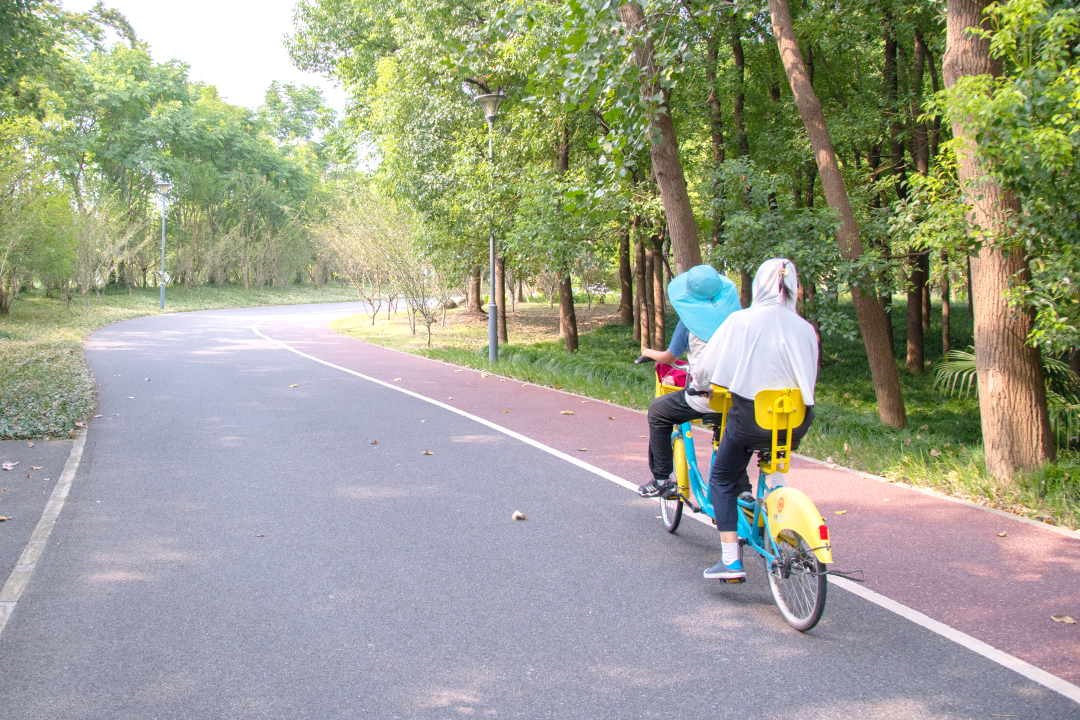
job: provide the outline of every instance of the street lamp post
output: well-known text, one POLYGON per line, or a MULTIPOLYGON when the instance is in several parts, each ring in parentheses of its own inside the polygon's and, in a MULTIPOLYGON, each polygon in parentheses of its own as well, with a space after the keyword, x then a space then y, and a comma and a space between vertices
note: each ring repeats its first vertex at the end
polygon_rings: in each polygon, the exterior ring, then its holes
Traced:
MULTIPOLYGON (((492 216, 490 223, 489 248, 490 266, 490 298, 488 310, 489 320, 489 361, 493 363, 498 360, 498 323, 496 297, 496 279, 494 221, 492 216)), ((483 109, 489 128, 489 150, 488 157, 492 175, 494 171, 493 136, 494 126, 500 104, 504 98, 503 93, 492 93, 478 96, 476 99, 483 109)))
POLYGON ((159 180, 156 185, 161 198, 162 209, 161 214, 161 266, 160 289, 160 309, 164 311, 165 305, 165 227, 166 205, 166 195, 172 187, 172 184, 166 180, 159 180))

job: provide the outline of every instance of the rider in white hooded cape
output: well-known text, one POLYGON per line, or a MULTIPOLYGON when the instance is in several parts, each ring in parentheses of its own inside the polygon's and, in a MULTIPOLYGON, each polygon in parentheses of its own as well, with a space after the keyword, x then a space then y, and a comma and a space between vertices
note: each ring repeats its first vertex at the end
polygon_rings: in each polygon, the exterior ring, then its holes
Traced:
POLYGON ((711 377, 694 377, 690 392, 708 393, 711 383, 728 389, 732 394, 733 406, 710 474, 710 493, 721 538, 723 559, 704 573, 707 578, 738 580, 746 577, 740 561, 737 537, 737 496, 751 489, 746 469, 754 450, 770 445, 771 433, 756 424, 753 405, 755 395, 762 390, 798 388, 807 407, 806 421, 792 433, 794 449, 812 422, 818 359, 818 341, 813 327, 796 313, 798 283, 794 265, 787 259, 771 259, 762 264, 754 278, 752 306, 729 316, 715 333, 702 354, 701 366, 714 368, 711 377))

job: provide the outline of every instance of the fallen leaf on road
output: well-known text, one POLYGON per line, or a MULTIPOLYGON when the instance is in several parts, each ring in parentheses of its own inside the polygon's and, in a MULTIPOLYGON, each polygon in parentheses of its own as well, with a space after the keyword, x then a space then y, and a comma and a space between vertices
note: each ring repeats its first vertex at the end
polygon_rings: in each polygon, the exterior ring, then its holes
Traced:
POLYGON ((454 399, 452 396, 448 398, 448 400, 452 400, 454 399))
POLYGON ((486 373, 481 373, 481 378, 487 379, 486 378, 490 376, 486 373))
POLYGON ((577 450, 581 452, 586 452, 587 450, 587 448, 578 448, 577 450))
POLYGON ((510 410, 504 410, 504 413, 510 413, 510 410))
POLYGON ((455 370, 456 373, 459 373, 464 372, 464 368, 455 370))
POLYGON ((834 511, 835 514, 840 515, 846 514, 849 511, 845 510, 837 510, 839 511, 834 511))
POLYGON ((11 519, 10 517, 2 516, 0 516, 0 522, 4 522, 11 519))
POLYGON ((881 501, 885 502, 889 502, 891 501, 890 498, 885 498, 881 501))
POLYGON ((996 534, 999 537, 1006 537, 1007 535, 1007 531, 996 534))
POLYGON ((1077 621, 1071 617, 1066 615, 1052 615, 1051 618, 1053 621, 1066 624, 1076 624, 1077 621))
POLYGON ((145 377, 144 382, 148 382, 150 379, 151 378, 146 378, 145 377))
POLYGON ((514 520, 526 520, 526 515, 519 511, 514 511, 512 518, 514 520))
POLYGON ((370 444, 375 445, 379 444, 377 440, 372 440, 370 443, 370 444))
POLYGON ((265 535, 263 534, 256 534, 255 537, 260 538, 265 537, 265 535))
POLYGON ((19 463, 18 461, 12 462, 4 462, 0 467, 1 468, 8 471, 13 470, 19 463))
POLYGON ((126 399, 135 399, 134 396, 127 396, 126 399))
POLYGON ((611 416, 608 416, 607 420, 615 420, 615 418, 611 416))
POLYGON ((583 404, 587 404, 591 402, 592 401, 586 400, 582 400, 581 403, 583 404))
POLYGON ((563 415, 574 415, 573 411, 563 410, 565 411, 560 411, 560 414, 563 415))
POLYGON ((395 382, 402 381, 402 379, 401 377, 397 377, 393 379, 395 382))
POLYGON ((429 451, 430 450, 426 450, 421 454, 426 455, 433 455, 433 452, 429 451))
POLYGON ((289 386, 290 388, 294 388, 298 387, 298 384, 290 384, 289 386))
POLYGON ((104 416, 100 415, 95 415, 92 417, 96 418, 100 418, 104 416))
POLYGON ((42 469, 42 466, 31 466, 31 469, 36 471, 42 469))
POLYGON ((27 443, 28 448, 33 448, 34 446, 33 442, 32 442, 28 440, 27 443))

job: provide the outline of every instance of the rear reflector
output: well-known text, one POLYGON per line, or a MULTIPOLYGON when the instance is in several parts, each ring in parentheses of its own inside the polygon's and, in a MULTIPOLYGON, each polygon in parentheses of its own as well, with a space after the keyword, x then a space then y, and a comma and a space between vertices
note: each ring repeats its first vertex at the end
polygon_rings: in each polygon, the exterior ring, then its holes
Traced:
POLYGON ((829 541, 829 533, 827 525, 822 524, 819 528, 819 533, 821 541, 829 541))

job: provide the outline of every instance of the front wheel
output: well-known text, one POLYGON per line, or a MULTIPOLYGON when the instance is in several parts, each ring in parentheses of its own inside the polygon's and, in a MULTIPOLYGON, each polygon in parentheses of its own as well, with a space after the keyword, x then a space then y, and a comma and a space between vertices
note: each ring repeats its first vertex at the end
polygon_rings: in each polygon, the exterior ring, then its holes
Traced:
POLYGON ((824 565, 816 557, 805 540, 792 530, 786 528, 776 537, 777 557, 771 564, 766 560, 766 570, 774 600, 785 620, 797 630, 804 632, 814 627, 820 619, 825 606, 827 591, 827 579, 824 565))
POLYGON ((680 524, 684 504, 680 493, 677 492, 669 497, 660 499, 662 517, 665 527, 669 533, 674 533, 680 524))

